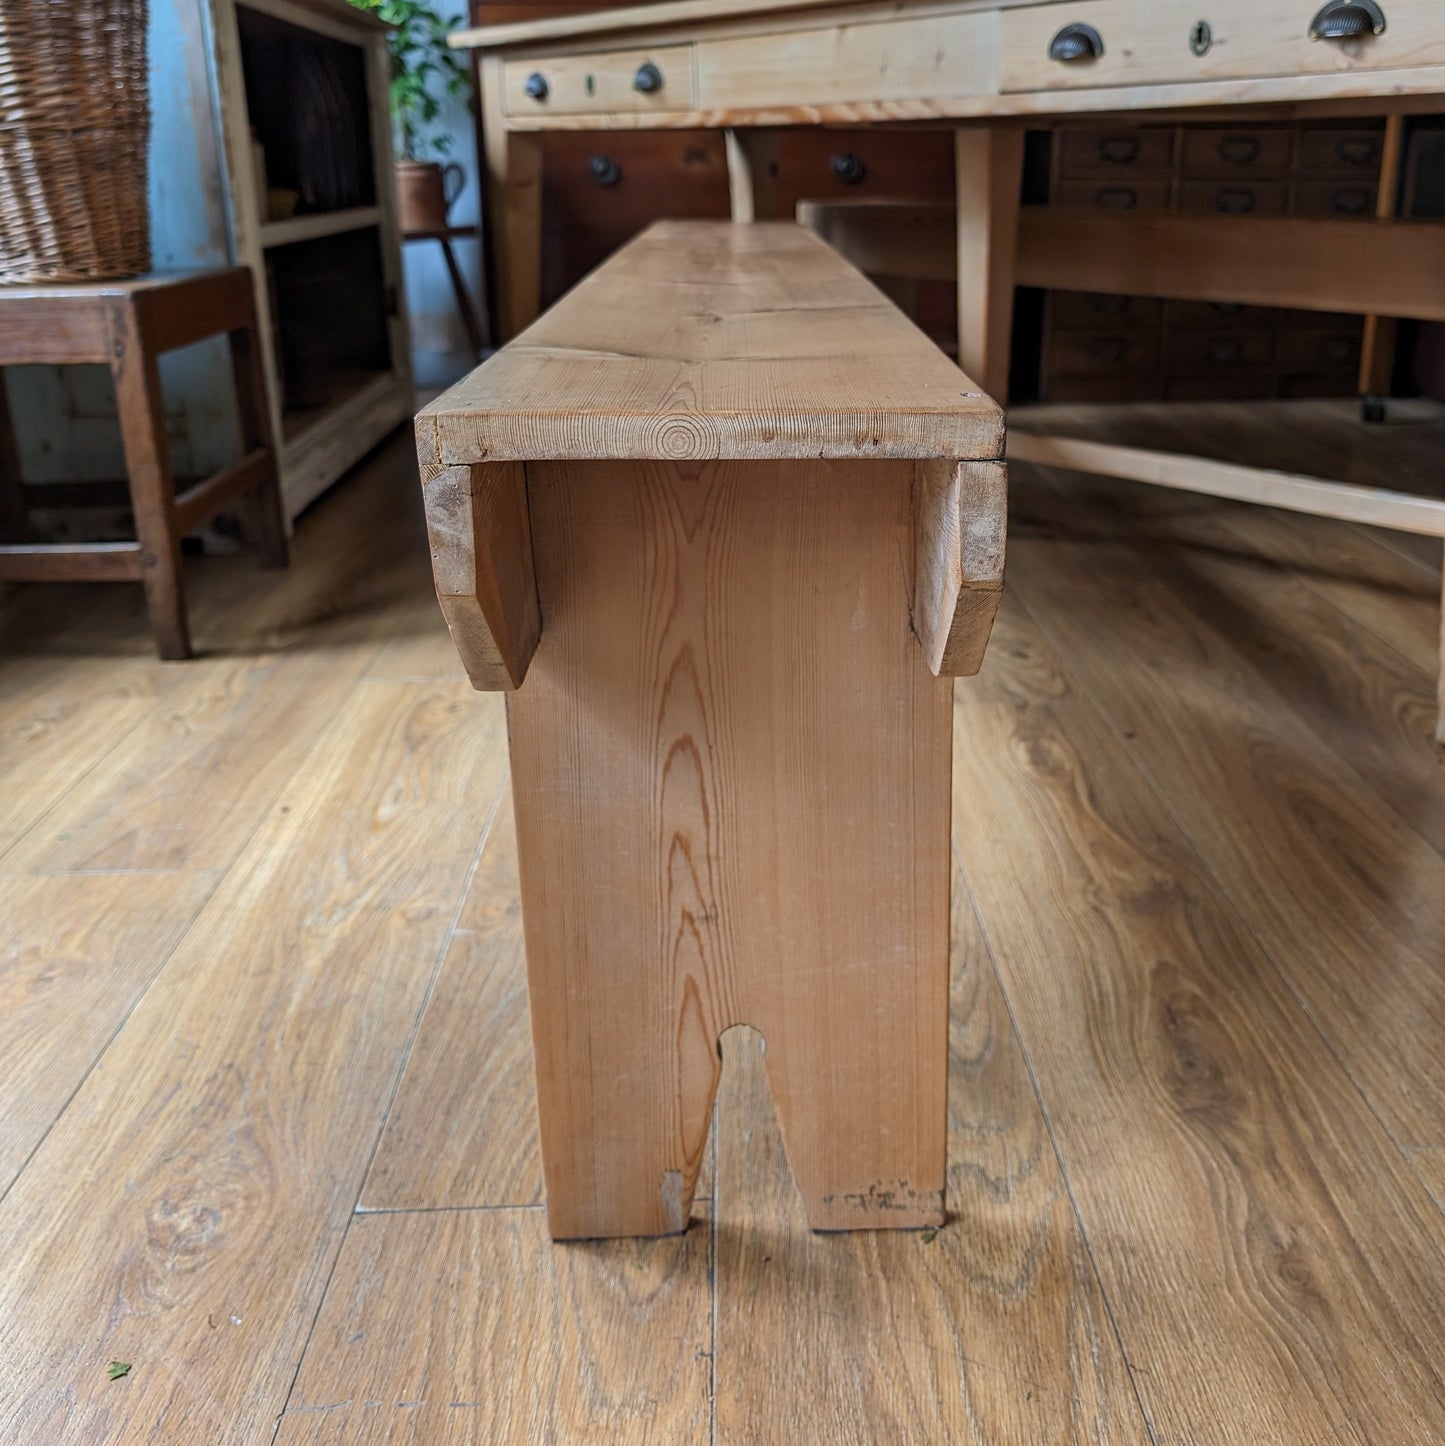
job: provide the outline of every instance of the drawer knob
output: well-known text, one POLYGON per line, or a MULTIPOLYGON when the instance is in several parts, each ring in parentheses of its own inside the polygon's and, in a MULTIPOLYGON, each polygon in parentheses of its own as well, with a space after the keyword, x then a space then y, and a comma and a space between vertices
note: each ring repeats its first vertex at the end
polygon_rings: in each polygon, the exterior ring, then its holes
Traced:
POLYGON ((1215 209, 1221 213, 1233 215, 1243 215, 1252 213, 1255 208, 1255 193, 1246 189, 1220 189, 1215 196, 1215 209))
POLYGON ((616 185, 621 179, 622 173, 619 165, 613 157, 600 152, 591 157, 589 163, 589 176, 599 187, 608 188, 616 185))
POLYGON ((1101 58, 1104 53, 1104 45, 1098 30, 1086 24, 1070 24, 1059 30, 1051 40, 1048 53, 1051 59, 1064 63, 1073 63, 1101 58))
POLYGON ((1386 31, 1386 18, 1379 4, 1372 0, 1331 0, 1320 9, 1311 22, 1309 33, 1311 39, 1345 40, 1371 34, 1378 36, 1386 31))
POLYGON ((1220 158, 1230 164, 1243 165, 1249 164, 1259 158, 1260 142, 1252 136, 1227 136, 1218 141, 1217 150, 1220 158))
POLYGON ((1337 158, 1346 164, 1363 167, 1371 164, 1379 159, 1380 148, 1377 142, 1372 139, 1346 139, 1337 143, 1333 149, 1337 158))
POLYGON ((537 102, 545 101, 549 93, 549 85, 545 76, 539 72, 534 72, 528 76, 524 86, 525 95, 537 102))
POLYGON ((849 186, 860 184, 866 176, 866 167, 860 157, 853 152, 835 154, 831 161, 831 168, 835 177, 842 183, 849 186))
POLYGON ((645 94, 651 94, 662 90, 664 81, 662 73, 656 65, 649 61, 640 66, 636 72, 633 81, 633 90, 645 94))

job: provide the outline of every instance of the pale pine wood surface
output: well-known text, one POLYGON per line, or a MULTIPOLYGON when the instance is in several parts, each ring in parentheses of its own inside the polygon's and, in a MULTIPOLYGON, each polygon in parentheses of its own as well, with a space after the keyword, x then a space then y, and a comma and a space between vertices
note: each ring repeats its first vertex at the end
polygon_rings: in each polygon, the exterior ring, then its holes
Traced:
MULTIPOLYGON (((194 615, 227 655, 169 668, 152 662, 140 599, 78 586, 24 588, 0 599, 2 762, 26 793, 0 857, 0 1151, 21 1171, 0 1202, 0 1442, 102 1441, 785 1442, 907 1440, 1431 1443, 1445 1437, 1445 1144, 1438 1131, 1440 837, 1445 771, 1426 748, 1440 549, 1332 522, 1015 468, 1008 590, 982 675, 956 687, 949 1221, 937 1235, 810 1236, 782 1158, 753 1033, 726 1034, 715 1169, 703 1167, 692 1228, 678 1239, 553 1247, 541 1208, 500 706, 469 689, 435 607, 409 444, 403 439, 300 524, 292 573, 259 580, 248 557, 187 562, 194 615), (293 651, 351 678, 301 751, 212 736, 218 768, 290 771, 264 788, 240 778, 230 858, 195 844, 177 869, 90 874, 33 836, 74 787, 122 820, 124 788, 107 759, 125 758, 151 831, 183 824, 195 780, 161 719, 223 716, 218 679, 293 651), (10 869, 17 848, 53 872, 10 869)), ((236 716, 250 734, 298 716, 280 688, 236 716)), ((1392 428, 1359 434, 1386 459, 1406 440, 1392 428)), ((1249 448, 1255 461, 1279 441, 1274 419, 1249 448)))
POLYGON ((712 222, 660 221, 606 261, 505 348, 423 410, 416 422, 423 455, 442 466, 514 459, 913 458, 997 459, 1003 447, 1000 410, 867 280, 810 234, 788 221, 736 226, 712 222), (870 337, 866 358, 856 348, 861 326, 870 337))

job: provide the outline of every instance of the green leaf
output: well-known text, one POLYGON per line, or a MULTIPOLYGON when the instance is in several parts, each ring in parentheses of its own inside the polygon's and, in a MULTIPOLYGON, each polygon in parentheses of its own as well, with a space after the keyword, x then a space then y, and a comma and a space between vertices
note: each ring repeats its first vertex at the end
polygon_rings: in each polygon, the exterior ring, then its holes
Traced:
POLYGON ((108 1379, 115 1380, 126 1376, 132 1371, 132 1363, 113 1360, 109 1364, 107 1370, 108 1379))

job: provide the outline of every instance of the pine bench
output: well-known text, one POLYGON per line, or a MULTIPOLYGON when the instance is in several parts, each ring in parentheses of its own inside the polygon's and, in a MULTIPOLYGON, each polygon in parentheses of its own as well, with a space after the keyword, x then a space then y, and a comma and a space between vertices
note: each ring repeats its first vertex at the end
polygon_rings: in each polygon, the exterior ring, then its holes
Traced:
POLYGON ((622 250, 509 345, 418 416, 417 435, 436 586, 451 633, 475 687, 506 690, 542 1146, 551 1233, 557 1238, 663 1234, 686 1229, 719 1077, 719 1034, 738 1022, 758 1027, 792 1169, 814 1229, 924 1227, 944 1218, 952 676, 978 671, 1001 590, 1006 505, 1002 413, 863 277, 815 237, 795 225, 660 222, 622 250))

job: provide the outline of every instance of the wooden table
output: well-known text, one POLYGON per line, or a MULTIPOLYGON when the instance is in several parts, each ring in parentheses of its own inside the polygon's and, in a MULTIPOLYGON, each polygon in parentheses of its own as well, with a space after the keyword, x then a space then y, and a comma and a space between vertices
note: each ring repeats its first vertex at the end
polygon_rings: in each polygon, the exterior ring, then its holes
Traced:
MULTIPOLYGON (((773 217, 769 153, 778 127, 874 124, 952 129, 955 137, 956 208, 945 230, 836 218, 831 239, 852 257, 858 228, 872 226, 870 243, 893 268, 943 267, 957 282, 961 366, 1000 401, 1006 395, 1014 287, 1023 285, 1352 312, 1372 317, 1363 389, 1376 391, 1391 317, 1445 320, 1445 224, 1393 219, 1403 115, 1445 108, 1445 6, 1437 0, 1258 2, 1254 0, 671 0, 650 6, 463 31, 452 43, 479 49, 487 176, 502 335, 513 335, 535 315, 540 295, 540 136, 548 130, 725 129, 734 220, 773 217), (1364 219, 1114 214, 1019 205, 1025 129, 1060 125, 1073 118, 1145 111, 1164 118, 1388 116, 1387 151, 1377 215, 1364 219)), ((1445 537, 1445 502, 1060 437, 1014 434, 1010 455, 1445 537)), ((1436 736, 1445 742, 1445 645, 1442 638, 1442 716, 1436 736)))

